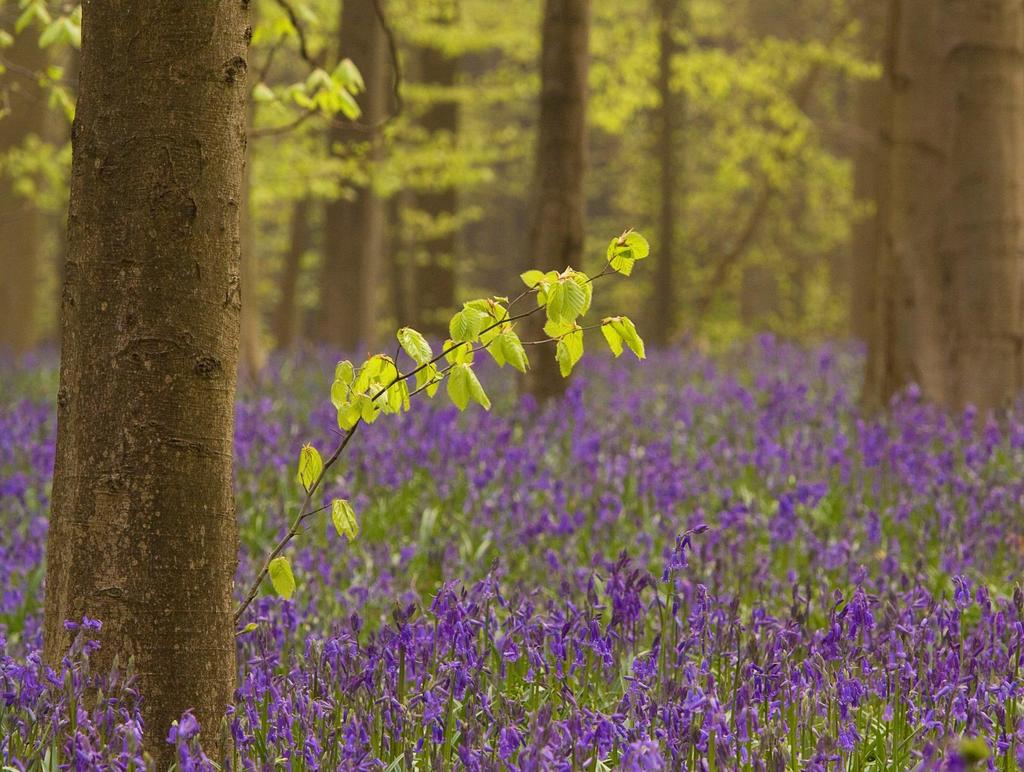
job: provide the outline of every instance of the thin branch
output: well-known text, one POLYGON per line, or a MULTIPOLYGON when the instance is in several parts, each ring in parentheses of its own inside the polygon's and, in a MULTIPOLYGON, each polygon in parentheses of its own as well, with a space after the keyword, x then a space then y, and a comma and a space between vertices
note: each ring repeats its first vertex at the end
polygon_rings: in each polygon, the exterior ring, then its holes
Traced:
POLYGON ((321 66, 320 62, 309 54, 304 28, 299 20, 296 12, 288 0, 276 0, 277 4, 283 9, 297 35, 299 52, 302 59, 315 69, 321 66))
MULTIPOLYGON (((357 419, 353 426, 349 429, 330 456, 323 464, 321 471, 308 490, 299 512, 286 533, 277 543, 262 565, 247 592, 244 599, 235 610, 234 619, 236 625, 256 596, 263 581, 269 572, 270 563, 279 556, 298 533, 303 522, 309 517, 328 508, 327 504, 315 510, 310 510, 313 497, 329 471, 337 461, 364 421, 357 419)), ((476 347, 471 340, 455 343, 445 348, 435 357, 404 374, 400 372, 395 364, 396 376, 386 385, 380 388, 370 399, 374 402, 396 384, 409 379, 444 358, 450 353, 463 346, 470 345, 474 353, 487 349, 496 338, 476 347)), ((479 336, 498 327, 527 318, 542 310, 543 306, 538 306, 530 310, 498 320, 481 330, 479 336)), ((435 374, 429 382, 410 393, 410 397, 443 380, 443 375, 453 368, 455 364, 449 364, 435 374)), ((612 273, 606 264, 604 271, 588 279, 588 283, 612 273)), ((514 302, 537 290, 530 287, 518 296, 514 302)), ((556 340, 523 342, 523 345, 534 345, 541 342, 556 340)), ((592 325, 581 329, 593 329, 602 325, 592 325)))

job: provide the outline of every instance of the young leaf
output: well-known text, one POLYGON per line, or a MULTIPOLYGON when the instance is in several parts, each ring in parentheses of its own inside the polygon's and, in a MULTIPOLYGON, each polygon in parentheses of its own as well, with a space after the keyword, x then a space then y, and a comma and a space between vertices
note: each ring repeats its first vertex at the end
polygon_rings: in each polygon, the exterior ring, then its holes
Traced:
POLYGON ((612 325, 615 330, 620 336, 627 347, 641 360, 646 358, 644 343, 637 332, 634 323, 627 317, 621 316, 613 319, 612 325))
POLYGON ((556 345, 556 359, 563 377, 568 377, 575 365, 583 355, 583 333, 580 328, 561 337, 556 345))
POLYGON ((361 418, 361 411, 358 402, 346 402, 338 407, 338 424, 341 429, 345 431, 351 430, 361 418))
POLYGON ((526 286, 532 289, 541 283, 545 281, 545 273, 535 269, 531 269, 521 274, 520 277, 526 286))
POLYGON ((289 560, 285 557, 281 556, 273 559, 268 566, 269 574, 275 592, 280 596, 286 599, 290 599, 295 591, 296 585, 289 560))
POLYGON ((504 359, 513 367, 517 370, 525 373, 529 366, 527 355, 518 335, 513 330, 509 329, 502 332, 498 339, 492 346, 500 347, 504 359))
POLYGON ((545 333, 550 338, 558 338, 574 329, 575 323, 567 323, 563 321, 556 321, 548 320, 543 327, 545 333))
POLYGON ((476 375, 472 368, 466 367, 468 378, 467 378, 470 395, 474 401, 480 405, 486 410, 490 410, 491 403, 476 375))
POLYGON ((346 404, 348 396, 348 385, 337 379, 332 384, 330 394, 332 403, 338 411, 346 404))
POLYGON ((347 500, 341 499, 336 499, 332 501, 331 514, 332 521, 338 534, 347 538, 349 542, 354 541, 358 535, 359 528, 355 513, 351 505, 347 500))
POLYGON ((602 319, 601 331, 609 346, 615 358, 618 358, 623 352, 623 342, 621 336, 613 325, 611 318, 602 319))
POLYGON ((469 374, 472 370, 468 365, 462 364, 456 364, 449 373, 446 386, 447 392, 454 405, 461 411, 465 410, 469 403, 470 399, 469 374))
POLYGON ((319 477, 323 469, 323 464, 322 459, 318 451, 311 444, 305 444, 301 450, 298 468, 297 480, 303 487, 308 492, 319 477))
POLYGON ((444 344, 443 350, 447 351, 445 357, 450 364, 472 364, 474 360, 474 353, 472 345, 463 345, 455 346, 454 342, 449 339, 444 344))
POLYGON ((548 293, 546 312, 548 320, 555 322, 573 323, 583 311, 586 301, 586 296, 582 287, 570 277, 559 279, 548 293))
POLYGON ((343 360, 337 364, 335 372, 335 381, 339 381, 347 387, 353 383, 355 376, 355 370, 352 362, 348 360, 343 360))
POLYGON ((404 327, 398 330, 397 335, 398 340, 402 348, 418 365, 422 365, 430 361, 433 357, 433 353, 431 347, 422 334, 410 327, 404 327))
POLYGON ((450 321, 449 328, 451 338, 456 342, 465 342, 474 340, 487 324, 489 317, 487 313, 467 303, 463 309, 455 314, 450 321))
POLYGON ((649 255, 650 250, 648 241, 640 234, 629 229, 611 242, 607 251, 607 258, 611 263, 615 257, 631 261, 643 259, 649 255))
POLYGON ((585 316, 589 310, 591 305, 593 293, 593 284, 584 272, 574 272, 572 275, 573 280, 584 290, 584 304, 579 316, 585 316))

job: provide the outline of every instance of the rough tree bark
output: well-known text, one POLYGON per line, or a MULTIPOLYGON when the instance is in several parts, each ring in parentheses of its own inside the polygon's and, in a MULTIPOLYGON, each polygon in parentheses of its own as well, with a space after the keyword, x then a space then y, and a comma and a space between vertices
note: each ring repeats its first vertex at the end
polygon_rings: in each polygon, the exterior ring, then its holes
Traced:
POLYGON ((878 406, 907 383, 918 382, 927 398, 955 409, 970 402, 983 409, 999 408, 1018 394, 1024 382, 1024 323, 1021 294, 1024 281, 1024 5, 1018 0, 985 0, 936 3, 932 0, 900 0, 894 2, 886 81, 889 103, 889 124, 886 139, 888 201, 883 202, 879 322, 871 344, 866 400, 878 406))
POLYGON ((680 0, 658 0, 657 7, 659 19, 659 62, 657 83, 660 100, 656 121, 658 125, 657 158, 660 174, 660 189, 658 237, 655 261, 651 328, 654 333, 654 343, 666 346, 675 330, 679 304, 675 286, 674 265, 676 259, 675 246, 677 235, 676 223, 678 214, 678 179, 681 171, 679 154, 676 147, 677 131, 683 120, 684 103, 672 89, 672 63, 676 48, 674 33, 680 0))
MULTIPOLYGON (((359 344, 371 345, 379 310, 377 300, 383 237, 383 204, 365 181, 359 184, 351 184, 351 194, 328 202, 324 209, 325 230, 321 279, 321 339, 342 351, 353 352, 359 344)), ((362 124, 376 125, 385 113, 390 95, 387 83, 388 65, 386 40, 375 11, 374 0, 344 0, 339 21, 339 56, 351 58, 363 76, 367 91, 361 101, 363 109, 362 124)), ((328 131, 328 141, 331 151, 345 156, 364 151, 377 140, 375 134, 353 124, 340 115, 328 131)))
MULTIPOLYGON (((5 172, 0 177, 0 269, 4 273, 0 285, 0 352, 23 353, 35 344, 35 323, 40 255, 41 215, 36 204, 16 191, 15 181, 5 172)), ((13 64, 0 75, 0 91, 7 114, 0 118, 0 156, 16 148, 31 134, 40 136, 44 129, 47 113, 46 98, 36 81, 34 73, 42 72, 46 64, 45 52, 38 45, 38 30, 31 26, 16 35, 11 46, 4 51, 4 57, 13 64)), ((20 13, 15 2, 5 2, 2 8, 4 15, 12 17, 4 29, 13 29, 13 21, 20 13)))
MULTIPOLYGON (((585 201, 583 184, 586 162, 586 119, 590 0, 545 0, 542 30, 540 113, 533 182, 527 267, 582 267, 585 201)), ((536 397, 544 399, 561 395, 566 387, 554 357, 554 344, 540 346, 531 360, 533 367, 527 380, 529 391, 536 397)), ((535 314, 530 338, 541 337, 540 323, 535 314)))
POLYGON ((302 259, 310 247, 311 239, 309 217, 310 199, 304 198, 294 202, 291 216, 289 248, 285 256, 279 280, 280 294, 274 315, 274 336, 278 350, 293 351, 300 336, 299 308, 297 295, 299 278, 302 272, 302 259))
MULTIPOLYGON (((879 242, 879 210, 882 118, 885 101, 882 80, 865 80, 856 85, 855 134, 852 141, 854 169, 854 193, 858 200, 870 204, 873 210, 853 224, 846 275, 850 293, 849 333, 857 340, 866 342, 870 339, 875 311, 879 242)), ((865 0, 856 4, 855 9, 862 23, 861 44, 863 56, 876 61, 882 53, 886 11, 885 5, 874 0, 865 0)))
MULTIPOLYGON (((416 259, 414 273, 414 301, 417 324, 423 331, 443 337, 448 335, 448 320, 454 310, 456 289, 455 261, 457 245, 457 234, 454 228, 446 228, 420 241, 416 246, 416 259)), ((437 48, 427 46, 420 48, 420 80, 426 85, 440 89, 454 87, 459 66, 458 59, 437 48)), ((458 104, 454 99, 442 97, 436 99, 426 110, 418 122, 432 137, 450 136, 453 142, 458 130, 458 104)), ((413 208, 425 213, 434 224, 453 216, 457 209, 457 191, 453 186, 414 191, 413 208)))
POLYGON ((140 679, 147 748, 162 769, 171 763, 166 737, 169 724, 186 709, 194 709, 210 751, 217 747, 218 727, 235 685, 232 589, 237 543, 232 487, 232 431, 239 328, 239 221, 246 124, 247 3, 212 0, 149 0, 126 11, 122 3, 94 0, 84 4, 80 97, 74 125, 67 272, 64 288, 57 447, 47 561, 45 612, 45 658, 56 665, 71 641, 62 622, 87 615, 103 621, 95 667, 109 667, 114 657, 134 659, 140 679))

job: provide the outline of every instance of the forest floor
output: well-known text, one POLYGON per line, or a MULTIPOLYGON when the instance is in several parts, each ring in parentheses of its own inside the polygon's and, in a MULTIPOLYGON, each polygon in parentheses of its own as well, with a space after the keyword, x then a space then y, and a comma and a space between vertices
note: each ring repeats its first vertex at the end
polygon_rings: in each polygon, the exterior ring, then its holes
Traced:
MULTIPOLYGON (((1024 556, 1024 406, 998 426, 968 414, 951 419, 906 393, 882 419, 865 418, 855 406, 862 359, 844 348, 803 349, 764 338, 718 359, 684 352, 654 353, 646 363, 596 361, 573 380, 566 399, 542 409, 504 392, 480 369, 495 404, 491 413, 423 402, 403 417, 385 416, 359 435, 324 495, 351 499, 362 531, 351 545, 335 533, 327 516, 314 522, 288 550, 299 588, 288 602, 266 591, 246 613, 238 639, 240 687, 224 730, 233 733, 238 768, 268 768, 285 758, 292 768, 483 769, 851 769, 967 768, 1018 769, 1024 761, 1020 663, 1024 632, 1024 595, 1016 586, 1024 556)), ((80 694, 101 676, 88 673, 88 628, 62 674, 47 674, 39 662, 43 549, 54 443, 54 368, 45 363, 0 378, 0 626, 5 630, 0 668, 0 756, 8 765, 35 760, 126 768, 138 763, 138 702, 124 676, 104 680, 103 700, 84 709, 80 694)), ((241 389, 236 432, 241 592, 300 501, 294 466, 303 442, 328 447, 338 429, 328 396, 333 360, 278 361, 262 384, 241 389)), ((202 740, 215 732, 185 718, 175 733, 184 768, 203 768, 202 740)))

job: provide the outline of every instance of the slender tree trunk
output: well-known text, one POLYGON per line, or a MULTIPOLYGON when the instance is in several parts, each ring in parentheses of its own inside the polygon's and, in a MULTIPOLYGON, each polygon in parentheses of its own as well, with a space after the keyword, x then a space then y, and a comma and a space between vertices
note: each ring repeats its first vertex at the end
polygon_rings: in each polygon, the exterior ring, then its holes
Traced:
POLYGON ((290 351, 294 349, 300 334, 300 325, 297 293, 299 278, 302 271, 302 259, 310 247, 311 236, 309 222, 310 199, 304 198, 294 202, 290 227, 290 244, 284 260, 279 281, 280 295, 274 317, 274 334, 277 347, 281 350, 290 351))
MULTIPOLYGON (((16 181, 5 171, 0 177, 0 267, 3 277, 0 281, 0 350, 20 354, 32 347, 36 340, 36 313, 39 275, 41 224, 42 217, 35 203, 16 191, 16 181)), ((0 77, 0 95, 9 114, 0 118, 0 155, 5 155, 17 147, 31 134, 40 136, 43 131, 47 112, 45 96, 36 81, 34 73, 42 72, 46 64, 45 52, 38 45, 38 31, 31 27, 16 35, 12 44, 3 54, 15 67, 6 67, 0 77)), ((3 3, 4 14, 17 18, 17 3, 10 1, 3 3)))
POLYGON ((677 235, 676 222, 678 214, 677 181, 681 171, 676 144, 676 132, 683 118, 684 105, 672 89, 672 63, 676 48, 674 33, 679 0, 658 0, 659 28, 659 58, 658 87, 660 102, 657 116, 658 126, 657 157, 660 173, 660 186, 659 219, 653 294, 653 320, 650 328, 654 333, 654 342, 663 346, 667 344, 675 330, 679 302, 675 288, 674 266, 676 258, 675 248, 677 235))
MULTIPOLYGON (((457 191, 453 186, 414 191, 413 207, 426 214, 436 231, 418 243, 414 274, 414 299, 418 326, 424 331, 441 336, 448 336, 447 322, 454 310, 456 289, 455 263, 457 244, 456 228, 444 225, 458 211, 457 191)), ((425 46, 419 50, 421 81, 428 86, 442 89, 454 87, 459 66, 458 59, 437 48, 425 46)), ((420 125, 436 141, 455 141, 458 129, 458 104, 451 97, 439 97, 429 106, 419 120, 420 125)))
POLYGON ((880 285, 881 324, 872 346, 867 398, 878 405, 907 383, 918 382, 927 398, 954 408, 971 402, 982 409, 999 408, 1017 395, 1024 381, 1024 323, 1021 293, 1024 282, 1024 7, 1019 0, 989 0, 967 3, 936 3, 932 0, 899 0, 894 6, 892 54, 886 70, 892 120, 887 148, 889 200, 883 212, 882 229, 884 272, 880 285))
POLYGON ((853 225, 851 237, 850 262, 848 269, 848 279, 851 293, 850 320, 850 332, 857 340, 866 341, 870 339, 875 314, 876 292, 878 277, 879 233, 879 199, 881 148, 879 139, 884 99, 884 91, 880 82, 867 81, 859 84, 857 98, 857 123, 859 134, 854 152, 854 189, 856 198, 869 204, 873 210, 853 225))
MULTIPOLYGON (((379 282, 383 225, 382 202, 372 191, 368 178, 350 185, 351 192, 327 203, 324 210, 325 226, 321 282, 321 339, 338 350, 353 351, 361 344, 371 345, 378 314, 377 291, 379 282)), ((387 83, 388 66, 386 41, 375 11, 373 0, 344 0, 339 21, 339 55, 352 59, 363 76, 367 91, 361 101, 364 112, 361 122, 372 125, 378 122, 386 110, 390 94, 387 83)), ((328 131, 328 142, 332 153, 350 156, 361 152, 370 167, 377 136, 348 122, 343 116, 338 116, 328 131)))
MULTIPOLYGON (((857 200, 869 204, 872 209, 853 225, 846 273, 850 296, 849 332, 855 339, 866 342, 871 338, 876 310, 878 271, 880 198, 882 150, 881 137, 885 104, 885 89, 882 80, 866 80, 857 84, 855 102, 856 134, 852 143, 852 154, 854 165, 854 192, 857 200)), ((887 8, 877 0, 866 0, 856 6, 862 25, 862 55, 876 61, 882 54, 887 8)))
POLYGON ((240 313, 239 224, 246 123, 246 3, 209 0, 148 0, 127 13, 120 3, 95 0, 84 5, 81 84, 74 129, 67 273, 64 287, 57 447, 47 561, 44 656, 56 666, 71 641, 63 621, 88 616, 102 620, 101 649, 92 657, 95 668, 133 657, 140 680, 148 750, 161 770, 171 764, 171 748, 165 741, 170 723, 191 708, 201 723, 208 750, 217 749, 220 721, 233 692, 235 676, 232 581, 238 555, 232 484, 232 431, 240 313))
MULTIPOLYGON (((542 35, 540 115, 535 161, 528 267, 582 267, 585 207, 583 184, 586 162, 586 115, 590 0, 545 0, 542 35)), ((539 346, 528 381, 530 393, 542 400, 564 393, 565 386, 554 357, 555 345, 539 346)), ((531 318, 534 323, 531 338, 540 331, 536 316, 531 318)))

